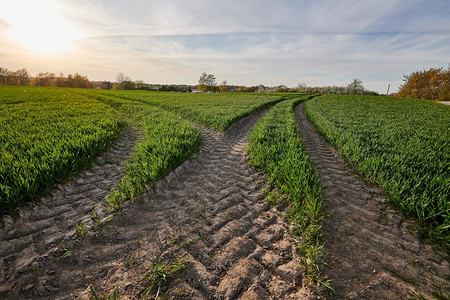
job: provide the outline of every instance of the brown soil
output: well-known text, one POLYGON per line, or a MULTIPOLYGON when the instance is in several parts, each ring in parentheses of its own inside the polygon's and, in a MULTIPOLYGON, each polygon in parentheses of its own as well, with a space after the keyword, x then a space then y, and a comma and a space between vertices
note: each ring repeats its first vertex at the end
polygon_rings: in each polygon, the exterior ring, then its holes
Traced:
POLYGON ((329 253, 329 261, 326 273, 336 289, 331 298, 344 299, 419 299, 422 296, 431 299, 435 298, 448 299, 450 292, 450 268, 448 255, 434 251, 430 245, 420 240, 412 231, 414 224, 389 207, 385 196, 381 190, 373 185, 362 182, 345 164, 338 154, 318 135, 313 125, 308 121, 303 109, 303 103, 296 107, 296 116, 305 145, 315 162, 320 174, 320 181, 324 191, 326 212, 331 215, 325 219, 323 228, 326 249, 329 253))
MULTIPOLYGON (((98 172, 109 172, 114 179, 105 180, 95 174, 68 184, 59 186, 52 195, 30 209, 24 208, 22 214, 16 218, 5 217, 5 225, 0 228, 1 245, 0 250, 0 298, 11 299, 33 298, 52 299, 88 299, 91 285, 98 294, 112 295, 114 290, 118 290, 120 299, 137 299, 150 284, 144 275, 152 270, 151 264, 183 260, 190 267, 175 273, 168 287, 164 287, 161 292, 169 298, 204 299, 301 299, 314 297, 303 285, 303 274, 296 251, 296 240, 289 234, 290 228, 279 212, 265 201, 264 192, 267 187, 262 175, 248 166, 245 151, 249 132, 266 111, 262 111, 239 122, 224 133, 218 133, 199 126, 205 140, 199 152, 138 198, 134 203, 125 205, 110 222, 89 230, 88 236, 78 239, 72 227, 83 219, 92 224, 91 206, 99 207, 114 180, 121 177, 119 165, 105 171, 108 164, 100 164, 98 172)), ((130 149, 132 142, 125 142, 117 148, 130 149)))

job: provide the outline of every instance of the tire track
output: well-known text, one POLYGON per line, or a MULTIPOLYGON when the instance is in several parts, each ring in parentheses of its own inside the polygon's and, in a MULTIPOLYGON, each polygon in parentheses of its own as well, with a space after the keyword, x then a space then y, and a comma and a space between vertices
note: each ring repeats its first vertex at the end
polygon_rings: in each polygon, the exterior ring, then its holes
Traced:
MULTIPOLYGON (((59 184, 46 196, 34 203, 24 205, 16 216, 4 216, 0 229, 0 298, 7 297, 13 299, 21 298, 17 293, 20 285, 19 281, 27 282, 31 281, 30 270, 39 271, 42 264, 48 257, 61 252, 60 245, 73 244, 77 237, 76 226, 85 222, 88 227, 92 227, 92 211, 95 210, 99 218, 108 217, 102 207, 107 205, 105 198, 108 193, 123 175, 121 169, 128 158, 137 140, 136 133, 127 127, 117 141, 108 151, 101 154, 93 161, 92 166, 67 183, 59 184)), ((36 292, 42 294, 45 289, 38 286, 36 292)), ((32 283, 27 284, 29 290, 33 288, 32 283)))
POLYGON ((307 298, 311 296, 309 290, 303 286, 303 274, 296 251, 296 240, 290 234, 290 228, 278 211, 266 202, 264 192, 267 187, 262 175, 248 165, 245 149, 250 131, 267 109, 242 120, 221 134, 198 125, 205 139, 200 151, 142 195, 133 204, 125 204, 115 218, 95 234, 84 238, 67 251, 70 255, 58 260, 56 256, 49 256, 43 263, 40 271, 29 276, 27 282, 17 281, 16 288, 18 297, 52 299, 89 299, 91 286, 100 294, 111 295, 114 290, 118 291, 121 298, 136 299, 150 284, 143 276, 152 269, 152 263, 173 261, 181 258, 189 264, 189 268, 176 274, 165 293, 167 297, 178 299, 292 299, 307 298))
POLYGON ((335 291, 334 297, 341 299, 409 299, 413 297, 423 296, 431 299, 450 294, 450 268, 448 255, 433 251, 431 246, 421 241, 411 230, 414 224, 389 207, 385 196, 379 188, 359 181, 356 176, 345 164, 338 154, 321 138, 307 118, 302 104, 296 107, 296 117, 304 143, 316 164, 324 192, 326 209, 331 215, 324 220, 323 230, 326 241, 325 246, 329 254, 329 263, 326 271, 329 278, 333 280, 335 291))

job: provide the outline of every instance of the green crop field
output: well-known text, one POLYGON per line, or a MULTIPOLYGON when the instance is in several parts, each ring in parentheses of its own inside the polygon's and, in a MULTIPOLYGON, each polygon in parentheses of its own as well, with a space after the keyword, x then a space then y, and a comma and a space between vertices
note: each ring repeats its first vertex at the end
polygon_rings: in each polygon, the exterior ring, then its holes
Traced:
POLYGON ((92 96, 112 96, 121 98, 127 100, 137 101, 156 106, 178 114, 185 118, 208 126, 216 130, 223 131, 227 129, 232 123, 261 109, 277 102, 286 97, 290 97, 293 95, 267 94, 245 93, 200 94, 175 93, 163 92, 133 91, 98 91, 88 90, 85 92, 92 96))
POLYGON ((422 100, 381 97, 341 95, 328 95, 313 99, 304 105, 307 115, 326 139, 337 148, 347 161, 369 180, 376 182, 387 192, 393 205, 401 209, 405 214, 415 217, 419 222, 419 232, 449 249, 450 239, 450 107, 422 100))
POLYGON ((290 207, 288 215, 295 225, 294 233, 300 238, 299 248, 302 253, 303 264, 306 268, 308 279, 314 282, 320 282, 321 262, 319 258, 321 254, 321 222, 324 216, 322 209, 322 197, 319 179, 319 174, 311 161, 303 144, 295 117, 294 107, 301 102, 307 100, 311 96, 301 96, 278 103, 272 108, 255 127, 251 133, 249 139, 248 151, 252 165, 264 171, 268 180, 280 193, 275 198, 282 194, 290 207))
MULTIPOLYGON (((131 123, 143 136, 126 165, 124 177, 109 198, 113 206, 133 197, 165 175, 195 152, 201 143, 201 134, 190 121, 201 123, 217 130, 224 130, 239 119, 267 106, 277 104, 251 133, 249 150, 252 164, 264 170, 271 181, 290 199, 304 199, 315 198, 316 176, 295 130, 292 106, 308 96, 288 94, 227 93, 221 94, 190 94, 138 91, 108 91, 28 87, 0 87, 0 94, 0 156, 0 205, 2 214, 13 210, 22 202, 35 199, 53 184, 86 165, 100 152, 108 147, 117 138, 125 123, 131 123)), ((422 234, 448 247, 449 241, 449 204, 450 184, 449 173, 450 113, 448 107, 421 100, 380 97, 330 95, 314 98, 305 105, 306 112, 322 134, 341 152, 345 159, 368 179, 376 182, 388 192, 393 204, 409 215, 419 219, 422 234)))
POLYGON ((1 213, 13 211, 21 202, 38 198, 46 189, 59 180, 63 180, 73 172, 88 164, 100 152, 110 146, 120 133, 124 124, 129 123, 140 132, 144 138, 136 147, 124 170, 125 174, 118 186, 109 196, 110 203, 115 206, 133 197, 177 166, 197 150, 201 142, 200 133, 188 120, 204 124, 216 130, 224 130, 235 121, 282 99, 282 95, 246 94, 186 94, 140 91, 102 91, 59 88, 17 87, 0 87, 0 108, 2 112, 0 119, 0 207, 1 213))
POLYGON ((109 146, 117 137, 123 125, 121 120, 111 107, 93 99, 73 94, 69 90, 26 87, 0 87, 0 213, 11 212, 20 202, 34 199, 39 196, 58 179, 64 179, 73 172, 89 163, 98 153, 109 146))

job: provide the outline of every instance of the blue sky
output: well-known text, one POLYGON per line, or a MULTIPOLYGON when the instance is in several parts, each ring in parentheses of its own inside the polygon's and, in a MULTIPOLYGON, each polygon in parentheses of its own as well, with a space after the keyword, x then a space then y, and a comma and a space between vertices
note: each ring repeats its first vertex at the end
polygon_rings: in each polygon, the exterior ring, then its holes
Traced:
POLYGON ((355 78, 360 78, 368 89, 385 92, 389 83, 394 91, 401 83, 404 74, 430 67, 447 67, 450 62, 450 4, 448 0, 409 1, 403 0, 344 0, 274 1, 160 0, 104 1, 82 0, 0 0, 0 66, 13 70, 26 67, 33 76, 40 71, 71 73, 79 72, 93 80, 114 80, 120 71, 134 79, 152 83, 179 83, 196 84, 202 72, 213 73, 219 82, 226 80, 230 84, 256 85, 261 84, 272 86, 282 84, 293 87, 302 82, 310 86, 345 85, 355 78))

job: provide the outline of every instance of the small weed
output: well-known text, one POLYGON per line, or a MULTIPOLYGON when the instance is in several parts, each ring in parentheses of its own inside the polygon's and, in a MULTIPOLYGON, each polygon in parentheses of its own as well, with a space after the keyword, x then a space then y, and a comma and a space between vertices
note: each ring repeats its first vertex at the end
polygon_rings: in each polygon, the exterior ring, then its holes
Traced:
POLYGON ((332 280, 328 279, 330 280, 323 280, 319 281, 319 285, 321 285, 330 290, 334 291, 334 288, 332 284, 332 280))
POLYGON ((432 283, 432 294, 436 299, 443 300, 449 300, 450 298, 450 294, 446 293, 442 288, 442 287, 434 283, 432 283))
POLYGON ((184 270, 184 269, 188 268, 188 265, 184 259, 180 257, 173 261, 161 261, 159 255, 156 260, 150 267, 150 271, 144 275, 148 281, 149 279, 149 285, 144 291, 141 295, 141 299, 146 299, 147 296, 156 289, 156 293, 154 299, 158 299, 161 293, 161 289, 165 287, 170 281, 172 279, 175 272, 184 270))
POLYGON ((107 294, 101 294, 100 296, 97 294, 92 286, 90 286, 90 291, 91 295, 90 300, 115 300, 119 299, 119 292, 117 287, 115 288, 113 294, 110 296, 105 295, 107 294))
POLYGON ((183 247, 188 248, 190 248, 194 246, 197 242, 205 240, 207 238, 207 234, 202 234, 199 238, 185 242, 183 245, 183 247))
POLYGON ((408 283, 413 284, 415 283, 415 279, 410 275, 406 275, 399 271, 396 271, 386 266, 383 267, 393 275, 398 278, 403 280, 404 281, 408 283))
POLYGON ((207 212, 210 208, 205 204, 201 204, 200 207, 200 209, 198 213, 198 218, 205 218, 206 211, 207 212))
POLYGON ((182 241, 183 235, 180 235, 176 237, 173 235, 171 234, 167 234, 166 232, 165 237, 169 239, 172 244, 177 244, 181 239, 182 241))
POLYGON ((132 265, 136 264, 136 253, 134 252, 132 252, 131 257, 127 259, 124 265, 124 266, 128 268, 129 267, 134 266, 132 265))
MULTIPOLYGON (((95 209, 92 209, 92 218, 91 218, 93 222, 93 233, 92 231, 93 236, 98 237, 100 236, 100 232, 99 229, 104 226, 109 222, 112 221, 113 217, 111 217, 103 221, 101 221, 101 220, 95 209)), ((112 227, 111 225, 110 228, 112 227)), ((114 229, 113 232, 114 234, 114 229)))
POLYGON ((82 222, 84 223, 78 224, 76 226, 76 230, 79 236, 82 237, 86 236, 88 234, 89 230, 85 221, 82 222))
POLYGON ((34 271, 38 272, 42 272, 41 268, 39 266, 35 266, 37 267, 34 267, 34 271))
POLYGON ((112 233, 116 234, 117 233, 119 232, 117 230, 114 226, 110 225, 108 226, 112 233))
POLYGON ((201 204, 201 213, 203 214, 207 212, 208 210, 208 206, 205 204, 201 204))
POLYGON ((266 190, 265 193, 266 199, 270 204, 274 205, 278 205, 281 197, 281 195, 278 190, 274 189, 273 191, 269 190, 266 190))
POLYGON ((383 211, 381 215, 381 217, 384 222, 384 224, 388 224, 388 219, 387 212, 385 211, 383 211))
POLYGON ((185 242, 183 245, 183 247, 187 248, 191 248, 196 242, 198 240, 192 240, 185 242))
POLYGON ((60 260, 70 257, 70 252, 67 252, 65 253, 59 257, 58 256, 58 260, 60 260))
POLYGON ((421 300, 429 300, 424 296, 423 296, 421 291, 419 290, 418 292, 412 291, 412 296, 411 294, 412 298, 410 299, 421 300))
POLYGON ((93 223, 94 221, 94 226, 98 226, 101 223, 100 218, 94 208, 93 207, 92 211, 91 211, 93 216, 92 217, 93 223))
POLYGON ((419 263, 419 261, 414 259, 410 261, 407 263, 407 266, 417 267, 419 263))
POLYGON ((69 257, 70 257, 70 251, 73 247, 72 245, 64 246, 64 245, 60 243, 59 246, 58 252, 59 252, 62 254, 58 256, 57 260, 61 260, 66 258, 69 257))

